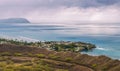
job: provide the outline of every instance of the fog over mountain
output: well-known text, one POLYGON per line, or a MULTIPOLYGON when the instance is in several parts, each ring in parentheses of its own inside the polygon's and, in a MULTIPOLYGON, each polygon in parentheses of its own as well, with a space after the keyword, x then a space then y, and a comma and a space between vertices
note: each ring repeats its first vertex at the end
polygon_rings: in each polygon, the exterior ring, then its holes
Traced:
POLYGON ((83 22, 88 23, 120 23, 120 19, 119 21, 120 15, 120 0, 23 0, 25 1, 19 0, 0 0, 0 17, 1 19, 6 18, 11 18, 21 17, 26 18, 32 22, 38 23, 41 22, 72 22, 76 23, 75 22, 79 23, 83 22))
POLYGON ((23 18, 11 18, 7 19, 0 19, 0 23, 30 23, 27 19, 23 18))

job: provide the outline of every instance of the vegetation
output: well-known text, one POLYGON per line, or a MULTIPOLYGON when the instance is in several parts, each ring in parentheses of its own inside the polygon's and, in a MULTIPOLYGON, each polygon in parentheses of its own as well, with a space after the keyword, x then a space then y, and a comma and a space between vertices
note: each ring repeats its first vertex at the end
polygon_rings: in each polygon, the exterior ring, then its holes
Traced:
POLYGON ((22 54, 20 53, 14 53, 15 56, 22 56, 22 54))
POLYGON ((105 56, 89 56, 85 54, 75 53, 67 51, 66 52, 62 51, 62 52, 51 51, 43 48, 39 48, 35 47, 24 46, 9 44, 0 44, 0 71, 95 71, 119 71, 120 69, 120 61, 116 60, 113 60, 105 56))
POLYGON ((1 39, 0 42, 0 71, 119 71, 120 69, 120 61, 118 60, 113 60, 105 56, 90 56, 86 54, 84 54, 76 53, 79 46, 81 51, 82 48, 82 52, 84 50, 91 50, 94 45, 88 43, 76 42, 62 42, 64 41, 58 42, 53 41, 45 42, 26 42, 22 41, 10 40, 1 39))
POLYGON ((40 58, 44 58, 46 56, 43 54, 36 54, 36 57, 40 58))
POLYGON ((64 61, 68 61, 67 62, 74 60, 70 57, 68 57, 64 59, 66 60, 64 61))
POLYGON ((59 59, 60 57, 60 56, 52 54, 47 55, 50 57, 48 58, 55 59, 59 59))
POLYGON ((75 52, 88 51, 93 50, 91 49, 96 48, 96 46, 92 44, 88 43, 78 42, 73 42, 67 41, 69 42, 65 41, 67 42, 63 41, 50 41, 40 42, 42 41, 37 42, 33 42, 21 41, 23 40, 19 41, 17 39, 15 40, 4 39, 0 39, 0 44, 12 44, 19 45, 30 46, 34 47, 45 48, 50 50, 59 51, 70 51, 75 52))

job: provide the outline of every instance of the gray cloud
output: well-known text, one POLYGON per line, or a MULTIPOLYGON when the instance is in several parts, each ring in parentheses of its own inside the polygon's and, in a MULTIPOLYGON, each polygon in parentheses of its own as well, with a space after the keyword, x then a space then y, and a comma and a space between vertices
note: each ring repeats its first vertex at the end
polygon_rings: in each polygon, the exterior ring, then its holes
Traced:
POLYGON ((21 0, 3 0, 1 1, 0 2, 0 6, 8 6, 9 7, 18 6, 23 7, 21 6, 26 7, 24 6, 29 7, 41 7, 39 6, 46 7, 52 7, 65 6, 72 7, 70 6, 75 6, 79 7, 77 6, 82 7, 92 7, 90 6, 94 7, 99 6, 103 6, 115 4, 120 2, 119 0, 23 0, 25 1, 21 0))
POLYGON ((102 22, 100 21, 107 22, 120 22, 119 20, 120 12, 119 14, 120 8, 119 9, 120 4, 120 0, 23 0, 0 0, 0 18, 18 17, 24 17, 28 19, 33 22, 69 22, 87 22, 102 22), (111 21, 108 21, 109 20, 111 21))
POLYGON ((117 3, 119 3, 120 1, 120 0, 96 0, 97 2, 105 5, 111 5, 117 3))

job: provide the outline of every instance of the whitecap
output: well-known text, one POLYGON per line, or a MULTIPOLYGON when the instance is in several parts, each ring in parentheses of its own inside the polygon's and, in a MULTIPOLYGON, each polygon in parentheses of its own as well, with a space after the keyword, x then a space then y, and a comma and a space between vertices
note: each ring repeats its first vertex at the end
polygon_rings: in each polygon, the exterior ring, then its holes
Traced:
POLYGON ((110 49, 99 47, 95 48, 99 50, 110 51, 110 49))

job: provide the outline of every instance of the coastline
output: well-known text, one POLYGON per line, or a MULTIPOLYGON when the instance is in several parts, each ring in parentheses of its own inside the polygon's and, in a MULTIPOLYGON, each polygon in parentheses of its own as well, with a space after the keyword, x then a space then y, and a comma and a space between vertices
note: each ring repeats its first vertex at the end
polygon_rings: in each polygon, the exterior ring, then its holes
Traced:
MULTIPOLYGON (((2 38, 0 38, 0 39, 4 39, 4 41, 9 41, 7 42, 8 43, 4 42, 1 43, 1 40, 0 43, 1 44, 2 44, 6 43, 4 44, 10 43, 8 44, 15 44, 15 46, 17 41, 18 44, 16 45, 18 45, 22 46, 20 45, 26 46, 30 46, 34 47, 43 48, 50 50, 56 51, 56 50, 52 48, 52 49, 48 47, 50 45, 46 46, 43 46, 43 47, 38 44, 49 42, 55 42, 60 44, 61 42, 61 44, 68 43, 78 43, 78 40, 77 42, 71 41, 26 41, 21 39, 21 40, 16 39, 12 39, 11 37, 11 39, 7 38, 8 39, 2 38), (12 41, 12 42, 11 43, 11 41, 12 41), (19 43, 20 43, 21 44, 19 44, 19 43)), ((88 43, 84 42, 80 42, 79 40, 80 43, 84 43, 85 45, 88 44, 92 45, 93 47, 89 49, 84 51, 84 49, 79 51, 75 51, 77 52, 73 51, 71 52, 75 52, 76 54, 76 52, 82 54, 86 54, 92 56, 102 56, 100 55, 95 54, 97 55, 94 54, 91 54, 87 52, 92 52, 93 50, 98 49, 103 50, 103 48, 99 48, 101 47, 95 45, 91 43, 86 42, 88 43)), ((120 59, 116 58, 109 57, 110 56, 102 55, 110 58, 114 60, 120 60, 120 59)), ((72 50, 59 50, 62 51, 70 51, 72 50)))
POLYGON ((95 45, 90 43, 82 42, 78 41, 80 42, 65 41, 43 41, 45 42, 41 41, 31 42, 20 40, 14 39, 16 40, 12 39, 7 39, 1 38, 0 40, 0 44, 5 44, 3 43, 8 44, 14 44, 18 45, 31 46, 41 48, 45 48, 49 50, 60 51, 69 51, 76 52, 89 51, 95 48, 97 47, 95 45))
MULTIPOLYGON (((4 62, 8 61, 8 58, 11 63, 11 60, 13 64, 15 63, 19 64, 23 64, 29 61, 29 62, 35 63, 37 62, 33 62, 32 59, 35 59, 35 61, 39 61, 40 60, 44 61, 45 64, 47 64, 51 65, 47 67, 51 67, 49 69, 54 68, 58 68, 58 69, 60 68, 65 69, 61 71, 67 70, 66 69, 69 71, 72 70, 72 71, 76 71, 76 69, 78 69, 78 71, 81 71, 81 69, 84 71, 104 71, 102 70, 107 71, 116 71, 120 70, 120 61, 118 60, 114 60, 108 57, 101 55, 103 56, 91 56, 86 54, 82 54, 69 51, 61 51, 59 52, 51 50, 48 50, 44 48, 40 48, 27 46, 11 44, 0 44, 0 57, 1 55, 0 64, 4 61, 4 62), (80 66, 78 67, 76 68, 76 66, 80 66), (50 66, 52 65, 52 67, 50 66), (66 68, 67 67, 69 68, 66 68)), ((30 68, 28 69, 30 69, 34 67, 30 64, 30 68)), ((24 69, 25 65, 23 65, 22 69, 24 69)), ((55 71, 53 70, 48 70, 51 71, 55 71)), ((44 64, 43 66, 45 67, 44 64)))

